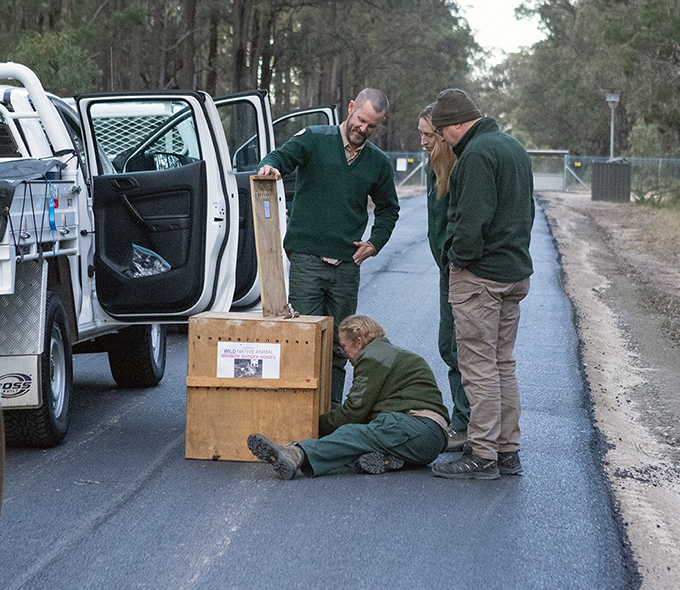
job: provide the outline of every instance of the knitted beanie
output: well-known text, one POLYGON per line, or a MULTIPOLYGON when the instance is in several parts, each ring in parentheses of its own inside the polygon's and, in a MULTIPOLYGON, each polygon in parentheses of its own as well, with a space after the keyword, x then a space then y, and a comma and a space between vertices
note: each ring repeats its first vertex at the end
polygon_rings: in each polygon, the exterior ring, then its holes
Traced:
POLYGON ((432 124, 436 127, 443 127, 462 123, 481 118, 481 114, 473 102, 464 91, 457 89, 448 89, 443 91, 439 94, 432 113, 432 124))

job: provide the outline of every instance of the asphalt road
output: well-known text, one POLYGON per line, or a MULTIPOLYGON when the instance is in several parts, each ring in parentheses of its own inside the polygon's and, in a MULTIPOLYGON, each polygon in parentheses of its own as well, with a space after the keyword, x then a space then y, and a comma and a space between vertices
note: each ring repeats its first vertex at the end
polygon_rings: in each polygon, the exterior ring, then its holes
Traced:
MULTIPOLYGON (((539 209, 532 247, 536 271, 529 297, 525 300, 516 352, 523 403, 521 454, 525 472, 523 477, 504 476, 494 481, 453 481, 433 477, 428 468, 372 476, 350 474, 283 482, 264 464, 184 460, 186 337, 174 334, 169 342, 167 375, 159 387, 143 391, 116 389, 104 355, 76 356, 72 427, 63 445, 51 450, 7 449, 4 504, 0 521, 0 589, 200 589, 333 588, 600 589, 638 588, 637 566, 631 559, 599 467, 598 433, 593 428, 577 359, 577 342, 568 301, 558 286, 558 260, 542 213, 539 209)), ((446 369, 437 352, 437 275, 425 234, 425 198, 402 201, 402 214, 394 236, 379 256, 363 265, 359 310, 381 321, 393 343, 418 352, 431 362, 440 385, 446 385, 446 369)))

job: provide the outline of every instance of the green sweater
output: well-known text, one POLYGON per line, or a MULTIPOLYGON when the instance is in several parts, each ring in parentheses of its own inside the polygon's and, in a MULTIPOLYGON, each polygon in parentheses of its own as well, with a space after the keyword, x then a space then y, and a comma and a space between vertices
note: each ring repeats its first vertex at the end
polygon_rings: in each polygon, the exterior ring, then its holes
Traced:
POLYGON ((429 244, 432 254, 441 271, 445 268, 444 255, 444 245, 446 241, 447 217, 449 202, 449 192, 438 199, 437 195, 436 176, 429 166, 426 166, 427 182, 428 233, 429 244))
POLYGON ((470 128, 453 149, 459 159, 452 172, 448 217, 446 251, 448 260, 458 267, 465 268, 481 278, 504 283, 518 282, 530 276, 533 270, 529 249, 531 229, 535 215, 531 161, 526 151, 517 140, 501 131, 493 118, 483 118, 470 128))
POLYGON ((348 166, 339 126, 312 126, 304 129, 286 142, 283 146, 264 157, 259 166, 267 164, 276 168, 284 175, 297 169, 297 181, 293 207, 283 246, 288 252, 298 252, 351 261, 356 249, 353 242, 361 240, 368 221, 367 203, 369 194, 375 205, 375 217, 369 240, 378 252, 389 239, 398 217, 399 206, 389 157, 368 141, 355 160, 348 166))
POLYGON ((353 383, 347 398, 343 405, 320 417, 320 436, 326 436, 344 424, 366 424, 382 413, 395 412, 407 413, 411 410, 430 410, 443 416, 449 422, 448 412, 442 401, 442 396, 431 369, 424 359, 416 354, 399 348, 391 344, 388 339, 383 337, 372 341, 355 358, 353 383))

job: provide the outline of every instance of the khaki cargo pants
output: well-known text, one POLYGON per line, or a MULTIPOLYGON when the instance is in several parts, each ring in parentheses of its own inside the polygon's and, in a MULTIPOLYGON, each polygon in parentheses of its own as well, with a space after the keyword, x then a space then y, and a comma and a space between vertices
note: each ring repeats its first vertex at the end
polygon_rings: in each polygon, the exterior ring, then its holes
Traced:
POLYGON ((515 361, 513 353, 520 317, 520 302, 529 292, 530 278, 514 283, 502 283, 480 278, 465 269, 451 268, 449 278, 449 296, 455 323, 459 367, 462 377, 462 383, 470 403, 470 422, 468 428, 468 437, 473 453, 487 459, 497 459, 497 452, 519 451, 520 430, 519 426, 520 408, 519 390, 515 374, 515 361))

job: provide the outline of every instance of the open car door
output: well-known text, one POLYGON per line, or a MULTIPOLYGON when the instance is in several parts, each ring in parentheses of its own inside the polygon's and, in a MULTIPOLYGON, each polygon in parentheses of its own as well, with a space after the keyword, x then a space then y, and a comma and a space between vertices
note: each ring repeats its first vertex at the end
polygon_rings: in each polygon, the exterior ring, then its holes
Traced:
MULTIPOLYGON (((236 267, 236 285, 233 300, 233 308, 240 309, 247 307, 258 301, 260 296, 251 199, 250 192, 250 176, 256 173, 258 164, 263 157, 274 148, 274 135, 267 91, 255 91, 242 93, 214 99, 225 136, 231 151, 231 165, 238 185, 239 215, 239 228, 238 253, 236 267)), ((279 224, 281 236, 285 234, 286 223, 283 188, 282 184, 278 182, 279 206, 279 224)), ((284 255, 284 267, 288 264, 284 255)))
POLYGON ((238 206, 236 183, 229 169, 227 143, 219 127, 219 117, 210 97, 196 93, 163 93, 85 96, 76 98, 82 124, 91 179, 92 204, 95 221, 95 244, 94 269, 98 300, 105 312, 118 319, 129 321, 174 321, 210 309, 229 310, 234 294, 238 229, 238 206))

